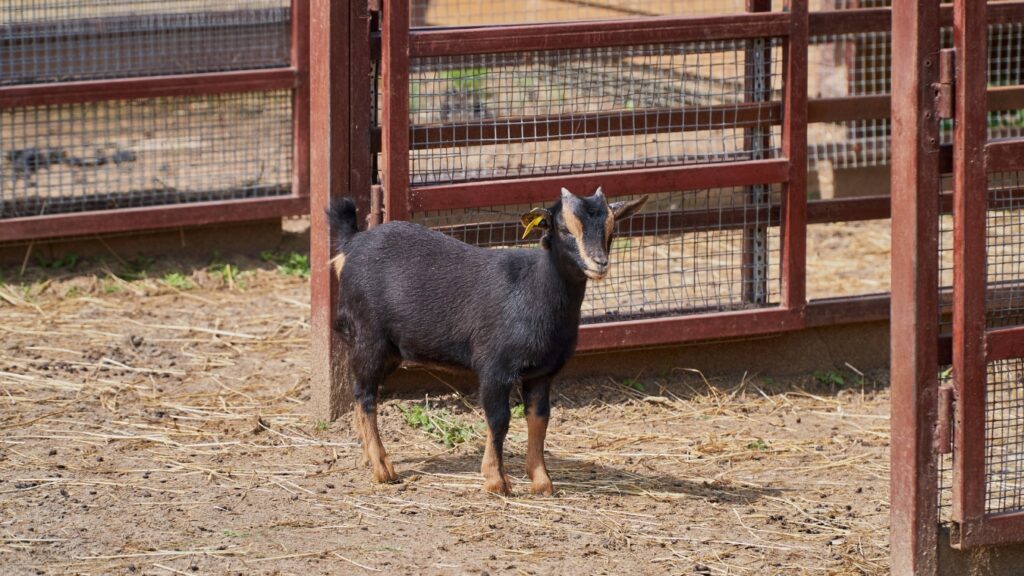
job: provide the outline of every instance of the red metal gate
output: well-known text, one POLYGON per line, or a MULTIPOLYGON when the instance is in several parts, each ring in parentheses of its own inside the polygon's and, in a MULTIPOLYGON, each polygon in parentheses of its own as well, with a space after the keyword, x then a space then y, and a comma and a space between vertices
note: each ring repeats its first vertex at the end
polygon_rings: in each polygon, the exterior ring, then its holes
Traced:
POLYGON ((893 2, 893 123, 892 404, 891 553, 893 574, 938 574, 940 551, 950 546, 961 549, 1024 542, 1024 179, 1024 139, 991 139, 989 133, 1002 114, 1020 114, 1024 86, 1016 75, 1007 82, 998 80, 1007 63, 999 42, 989 43, 989 28, 1015 21, 1024 10, 1024 3, 957 0, 952 6, 911 0, 893 2), (943 31, 952 28, 952 48, 943 49, 943 31), (952 145, 942 145, 943 136, 951 137, 952 145), (939 385, 951 375, 952 385, 939 385))
MULTIPOLYGON (((628 224, 640 236, 644 229, 677 230, 702 224, 700 218, 744 231, 746 247, 763 244, 766 226, 780 227, 781 288, 777 306, 757 297, 766 280, 753 274, 744 278, 744 297, 749 309, 699 314, 620 319, 583 326, 579 350, 649 346, 684 341, 786 331, 804 327, 805 291, 806 161, 808 1, 792 0, 783 12, 766 12, 770 4, 759 0, 747 3, 751 13, 716 17, 658 17, 616 21, 560 23, 462 29, 410 29, 409 0, 388 0, 383 3, 382 29, 381 178, 387 220, 399 220, 428 211, 549 202, 556 198, 560 187, 588 194, 601 184, 608 197, 721 188, 747 188, 747 203, 704 213, 680 211, 647 214, 628 224), (740 54, 748 74, 738 73, 738 103, 632 107, 610 111, 571 110, 569 114, 545 113, 490 118, 483 111, 468 121, 446 121, 418 124, 410 123, 410 102, 426 98, 419 90, 411 94, 410 62, 449 62, 460 59, 484 58, 499 65, 573 58, 574 51, 633 50, 626 55, 640 58, 663 46, 711 45, 730 41, 729 52, 740 54), (551 175, 509 174, 459 177, 441 181, 411 177, 411 154, 420 150, 571 139, 579 134, 594 137, 708 130, 709 125, 740 131, 744 154, 709 160, 682 160, 645 168, 623 167, 553 170, 551 175), (771 90, 759 89, 752 80, 751 66, 768 66, 772 46, 781 47, 781 101, 771 102, 771 90), (768 122, 781 125, 781 144, 777 152, 762 150, 768 122), (770 211, 757 201, 769 196, 773 184, 781 188, 781 207, 768 225, 770 211)), ((447 80, 474 70, 468 63, 448 72, 447 80)), ((747 262, 758 258, 753 248, 743 255, 747 262)), ((478 102, 461 102, 465 107, 481 107, 478 102)))
POLYGON ((957 0, 954 6, 955 81, 954 192, 953 376, 956 396, 953 481, 952 545, 967 547, 1024 541, 1024 333, 1024 312, 1019 293, 1024 286, 1024 250, 1021 175, 1024 170, 1024 139, 988 140, 987 92, 987 2, 957 0))

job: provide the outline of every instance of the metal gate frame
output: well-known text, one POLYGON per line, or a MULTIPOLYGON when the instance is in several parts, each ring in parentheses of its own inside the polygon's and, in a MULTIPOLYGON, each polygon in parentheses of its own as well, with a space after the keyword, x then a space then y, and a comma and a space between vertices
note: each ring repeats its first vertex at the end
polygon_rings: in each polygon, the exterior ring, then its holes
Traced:
POLYGON ((987 258, 986 244, 989 173, 1024 170, 1024 139, 987 140, 987 2, 956 0, 954 7, 954 34, 956 73, 954 147, 954 195, 953 371, 956 400, 954 446, 952 536, 954 547, 967 548, 1024 541, 1024 510, 997 514, 986 514, 986 449, 987 363, 995 361, 1024 357, 1024 326, 986 330, 987 258))
POLYGON ((309 90, 309 0, 292 0, 290 66, 231 72, 220 72, 0 86, 0 109, 36 106, 164 97, 177 97, 285 90, 292 91, 293 160, 292 193, 286 196, 119 209, 0 219, 0 242, 110 233, 268 219, 308 213, 309 199, 309 131, 310 127, 309 90))
POLYGON ((781 274, 783 282, 780 306, 764 309, 594 324, 581 327, 578 350, 586 351, 668 344, 689 340, 724 338, 798 330, 805 327, 807 119, 807 49, 809 29, 808 0, 788 0, 784 12, 754 12, 767 6, 758 0, 748 3, 748 14, 711 17, 667 17, 595 22, 575 22, 482 28, 410 30, 409 0, 384 0, 382 20, 382 185, 386 220, 405 220, 411 212, 551 201, 560 187, 589 191, 602 184, 608 196, 778 184, 783 186, 781 218, 781 274), (782 37, 783 80, 782 123, 782 158, 773 159, 498 180, 410 187, 409 69, 411 58, 622 46, 641 44, 782 37))
POLYGON ((1023 356, 1024 327, 986 330, 986 216, 988 197, 987 173, 1024 169, 1024 139, 987 141, 987 111, 1021 108, 1021 86, 987 87, 987 26, 993 23, 1018 21, 1024 10, 1024 2, 1008 2, 990 5, 983 1, 957 0, 952 6, 933 1, 893 0, 892 171, 891 437, 891 573, 898 575, 938 575, 940 538, 938 455, 953 452, 952 510, 948 545, 960 549, 1024 542, 1024 512, 985 514, 987 362, 1023 356), (940 335, 939 216, 953 212, 952 335, 940 335), (939 122, 946 117, 956 119, 952 146, 940 145, 939 122), (940 50, 940 27, 953 25, 955 50, 940 50), (953 364, 953 388, 939 388, 939 367, 953 364), (953 172, 953 194, 941 193, 940 174, 953 172))

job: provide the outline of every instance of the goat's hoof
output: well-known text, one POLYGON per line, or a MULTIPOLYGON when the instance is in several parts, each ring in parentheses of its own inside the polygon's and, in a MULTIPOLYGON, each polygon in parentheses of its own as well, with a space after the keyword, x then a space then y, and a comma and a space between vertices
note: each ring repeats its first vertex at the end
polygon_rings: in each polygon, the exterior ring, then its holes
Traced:
POLYGON ((381 462, 373 466, 373 480, 378 483, 393 483, 398 481, 398 476, 394 468, 389 459, 385 457, 382 462, 381 462))
POLYGON ((530 490, 531 494, 545 496, 552 496, 554 492, 553 485, 550 479, 546 477, 532 480, 530 490))
POLYGON ((370 465, 371 462, 368 454, 364 452, 360 456, 358 460, 358 466, 364 468, 370 465))
POLYGON ((501 478, 485 480, 483 487, 484 491, 491 493, 498 494, 506 497, 511 495, 511 490, 508 481, 503 477, 501 478))

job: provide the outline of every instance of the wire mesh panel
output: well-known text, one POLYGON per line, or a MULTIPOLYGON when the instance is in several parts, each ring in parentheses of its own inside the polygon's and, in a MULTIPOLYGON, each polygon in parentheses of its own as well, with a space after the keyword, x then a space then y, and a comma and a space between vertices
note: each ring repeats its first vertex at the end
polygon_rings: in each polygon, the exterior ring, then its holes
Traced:
POLYGON ((989 197, 986 221, 987 280, 986 308, 987 324, 989 328, 1019 325, 1024 325, 1024 185, 1024 173, 1018 172, 989 174, 989 197))
POLYGON ((5 85, 221 71, 288 66, 290 51, 290 19, 289 0, 179 0, 158 2, 151 0, 120 0, 64 2, 25 0, 14 0, 0 3, 0 85, 5 85))
POLYGON ((292 100, 290 91, 179 97, 5 109, 0 112, 0 218, 178 203, 285 195, 291 193, 292 163, 292 100))
POLYGON ((765 133, 766 141, 757 152, 760 159, 779 157, 779 141, 781 66, 755 72, 744 60, 751 41, 778 57, 780 42, 776 39, 651 45, 622 48, 604 48, 420 59, 413 62, 410 84, 411 148, 410 169, 412 185, 462 182, 471 180, 548 175, 753 159, 745 140, 746 129, 765 133), (776 101, 748 101, 747 85, 757 81, 776 101))
MULTIPOLYGON (((642 212, 631 220, 626 234, 620 224, 610 252, 611 271, 606 281, 589 283, 582 311, 583 324, 674 315, 737 310, 777 305, 781 288, 778 208, 782 189, 770 186, 767 202, 755 206, 747 205, 749 190, 745 188, 702 190, 651 195, 642 212), (743 296, 752 291, 756 275, 751 274, 752 251, 759 249, 744 242, 744 228, 763 227, 768 231, 765 258, 767 292, 761 304, 752 303, 743 296)), ((412 220, 473 244, 494 248, 537 244, 536 234, 523 241, 518 217, 532 206, 518 205, 466 210, 450 210, 413 213, 412 220)))
POLYGON ((985 499, 985 511, 989 514, 1024 510, 1024 360, 1020 358, 989 363, 987 369, 988 379, 985 416, 986 431, 985 440, 986 488, 985 499))

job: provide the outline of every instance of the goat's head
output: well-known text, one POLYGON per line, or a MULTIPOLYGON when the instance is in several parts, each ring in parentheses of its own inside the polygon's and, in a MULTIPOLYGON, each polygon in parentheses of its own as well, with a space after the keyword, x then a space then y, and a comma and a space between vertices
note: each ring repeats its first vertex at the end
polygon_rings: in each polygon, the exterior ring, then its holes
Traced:
POLYGON ((603 280, 609 269, 609 254, 616 221, 630 217, 646 203, 647 196, 627 202, 608 202, 600 186, 591 197, 577 197, 565 188, 561 189, 561 199, 549 209, 539 208, 522 215, 522 222, 528 229, 536 227, 545 231, 541 245, 546 249, 561 250, 590 279, 603 280))

